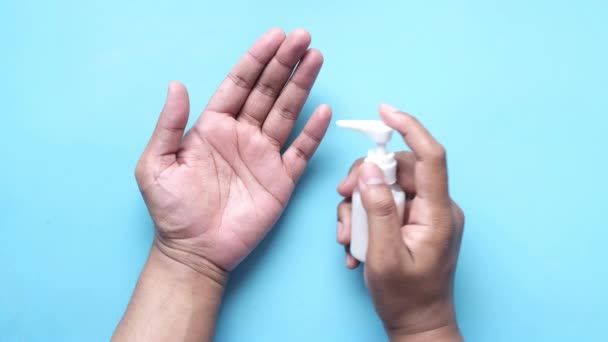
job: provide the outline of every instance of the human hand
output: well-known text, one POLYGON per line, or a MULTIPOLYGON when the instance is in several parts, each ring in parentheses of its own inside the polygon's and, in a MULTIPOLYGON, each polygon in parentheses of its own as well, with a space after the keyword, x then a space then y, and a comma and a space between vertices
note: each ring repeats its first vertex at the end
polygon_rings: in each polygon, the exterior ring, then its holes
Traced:
POLYGON ((193 127, 183 136, 189 114, 189 98, 184 86, 176 81, 170 84, 166 101, 153 134, 137 165, 135 172, 138 184, 156 228, 155 247, 168 256, 220 282, 224 281, 225 273, 236 267, 252 250, 271 228, 283 211, 297 182, 324 135, 331 118, 331 110, 326 104, 317 108, 298 137, 285 152, 281 151, 307 98, 324 60, 319 50, 309 49, 310 35, 305 30, 295 30, 286 37, 282 30, 273 29, 262 36, 238 62, 220 86, 193 127))
MULTIPOLYGON (((400 152, 395 155, 398 162, 398 184, 405 190, 407 198, 403 222, 400 223, 389 185, 385 185, 382 171, 373 164, 356 161, 349 174, 338 187, 338 192, 346 198, 338 205, 338 242, 348 247, 351 233, 351 208, 350 197, 357 186, 368 215, 369 243, 365 266, 365 279, 376 309, 392 341, 458 341, 462 339, 457 326, 453 301, 453 281, 464 223, 464 213, 449 196, 445 150, 415 118, 386 105, 380 105, 380 115, 385 123, 400 133, 413 152, 400 152)), ((346 267, 356 268, 358 263, 347 250, 346 267)))

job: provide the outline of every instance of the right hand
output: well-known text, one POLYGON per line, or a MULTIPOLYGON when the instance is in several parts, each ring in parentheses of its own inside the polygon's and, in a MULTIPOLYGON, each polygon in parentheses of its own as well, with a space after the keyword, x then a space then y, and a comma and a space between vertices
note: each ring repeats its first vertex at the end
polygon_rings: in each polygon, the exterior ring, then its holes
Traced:
POLYGON ((385 184, 381 170, 373 164, 356 161, 349 174, 338 187, 338 192, 346 198, 338 205, 338 242, 347 247, 347 267, 356 268, 359 264, 348 252, 351 235, 351 208, 350 197, 357 186, 368 215, 369 243, 365 266, 365 278, 376 309, 391 339, 395 341, 427 340, 440 341, 462 341, 456 322, 453 299, 453 281, 464 223, 464 213, 449 196, 445 150, 415 118, 383 104, 380 108, 380 115, 385 123, 400 133, 413 152, 400 152, 395 155, 398 162, 398 184, 405 190, 408 200, 405 207, 404 222, 400 222, 389 186, 385 184))

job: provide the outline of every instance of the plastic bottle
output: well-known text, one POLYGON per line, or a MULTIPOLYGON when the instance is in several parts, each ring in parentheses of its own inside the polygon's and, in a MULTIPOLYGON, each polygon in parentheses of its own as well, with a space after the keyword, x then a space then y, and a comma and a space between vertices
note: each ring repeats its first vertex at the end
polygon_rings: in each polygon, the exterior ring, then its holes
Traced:
MULTIPOLYGON (((361 132, 367 135, 376 143, 375 147, 369 150, 364 162, 371 162, 375 164, 383 171, 386 184, 390 185, 393 198, 395 202, 400 220, 402 223, 405 204, 405 194, 402 188, 396 183, 397 169, 397 163, 395 159, 394 153, 387 151, 386 144, 390 141, 393 130, 381 121, 377 120, 339 120, 335 123, 340 127, 347 128, 361 132)), ((350 252, 358 261, 365 262, 368 244, 368 227, 367 214, 362 203, 359 190, 355 189, 352 196, 352 211, 350 252)))

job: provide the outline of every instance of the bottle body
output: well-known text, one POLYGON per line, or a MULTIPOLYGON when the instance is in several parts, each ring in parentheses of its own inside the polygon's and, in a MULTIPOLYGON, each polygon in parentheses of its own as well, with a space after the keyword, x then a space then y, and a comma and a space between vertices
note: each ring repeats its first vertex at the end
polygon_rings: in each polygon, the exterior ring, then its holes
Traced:
MULTIPOLYGON (((367 252, 368 244, 369 229, 368 225, 367 214, 362 202, 360 193, 358 189, 353 192, 352 201, 351 236, 350 252, 358 261, 365 262, 367 252)), ((395 202, 399 218, 399 222, 403 223, 403 218, 405 206, 405 193, 398 184, 392 184, 391 187, 392 197, 395 202)))

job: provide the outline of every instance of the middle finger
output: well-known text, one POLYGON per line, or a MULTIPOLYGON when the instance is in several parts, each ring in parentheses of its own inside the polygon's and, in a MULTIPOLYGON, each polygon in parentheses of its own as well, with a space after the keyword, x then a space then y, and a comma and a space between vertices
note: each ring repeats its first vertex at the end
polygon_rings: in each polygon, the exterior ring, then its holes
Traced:
POLYGON ((265 119, 296 65, 306 51, 311 41, 310 33, 302 29, 297 29, 289 34, 285 40, 281 45, 275 55, 265 68, 242 108, 238 117, 238 121, 245 121, 256 126, 261 127, 265 119))

